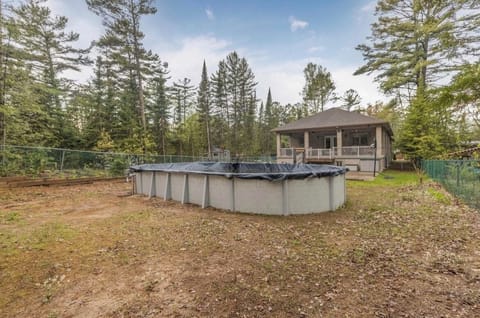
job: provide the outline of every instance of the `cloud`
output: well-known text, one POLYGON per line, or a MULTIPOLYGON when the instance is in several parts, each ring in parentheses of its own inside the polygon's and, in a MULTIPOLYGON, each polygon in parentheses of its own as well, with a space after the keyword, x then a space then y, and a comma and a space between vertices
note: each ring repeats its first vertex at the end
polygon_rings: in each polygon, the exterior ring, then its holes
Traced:
POLYGON ((206 9, 205 12, 207 16, 208 19, 210 20, 214 20, 215 18, 215 16, 212 10, 210 9, 206 9))
MULTIPOLYGON (((46 4, 51 10, 54 15, 59 15, 68 17, 68 22, 66 28, 67 31, 72 31, 80 34, 78 41, 74 42, 72 46, 83 49, 90 47, 92 41, 98 40, 104 31, 104 27, 102 26, 101 19, 88 10, 86 3, 81 1, 74 1, 68 2, 60 0, 48 0, 46 4)), ((93 75, 93 71, 91 67, 87 66, 80 66, 80 72, 69 70, 63 72, 61 75, 84 84, 93 75)), ((91 50, 90 57, 93 61, 96 57, 96 53, 95 50, 91 50)))
POLYGON ((377 2, 376 0, 369 2, 360 8, 360 11, 363 13, 371 13, 375 10, 377 2))
POLYGON ((354 76, 353 74, 357 67, 351 66, 341 66, 343 67, 333 68, 330 71, 332 75, 333 80, 335 81, 337 94, 342 95, 346 90, 351 89, 355 89, 359 94, 362 99, 362 106, 365 106, 369 103, 373 103, 377 101, 386 101, 387 97, 378 90, 377 85, 374 81, 374 75, 360 75, 354 76))
POLYGON ((258 98, 265 101, 268 92, 268 88, 271 88, 272 96, 274 100, 284 104, 294 104, 302 101, 301 93, 305 82, 304 77, 303 70, 308 63, 312 62, 324 65, 326 61, 319 57, 304 58, 278 61, 272 61, 267 57, 260 60, 254 59, 250 60, 248 56, 247 57, 258 82, 257 91, 258 98))
POLYGON ((323 51, 325 48, 321 46, 313 46, 315 47, 311 47, 306 51, 309 53, 313 53, 321 51, 323 51))
POLYGON ((303 29, 305 28, 310 24, 306 21, 304 21, 296 19, 294 16, 291 16, 290 18, 289 16, 290 28, 293 33, 299 29, 303 29))
MULTIPOLYGON (((331 73, 337 87, 337 93, 341 94, 349 88, 357 90, 362 98, 363 104, 387 99, 377 89, 372 76, 356 76, 352 75, 357 66, 353 65, 344 65, 332 59, 328 60, 315 57, 281 60, 272 60, 267 51, 257 51, 234 46, 231 41, 207 34, 185 37, 176 42, 153 36, 151 32, 146 32, 145 46, 160 54, 162 60, 168 62, 172 82, 185 77, 192 79, 192 84, 199 85, 203 60, 206 61, 209 74, 215 72, 219 61, 223 59, 234 50, 247 59, 258 81, 257 92, 257 97, 265 101, 269 86, 271 88, 274 100, 283 104, 300 102, 302 100, 301 93, 304 83, 303 69, 310 61, 326 67, 331 73)), ((69 17, 68 29, 82 33, 77 47, 87 47, 92 40, 97 40, 104 31, 101 23, 101 19, 89 12, 85 2, 76 1, 68 2, 60 0, 48 0, 48 4, 54 13, 64 15, 69 17)), ((79 72, 66 72, 64 76, 84 83, 92 74, 92 68, 88 67, 79 72)), ((309 22, 298 20, 293 16, 289 19, 291 31, 307 28, 309 22)), ((314 54, 324 51, 324 47, 313 45, 307 49, 308 54, 314 54)), ((210 19, 209 11, 215 19, 212 9, 205 9, 206 16, 210 19)), ((370 10, 374 9, 374 1, 373 3, 370 10)), ((92 54, 93 59, 96 54, 92 54)))
POLYGON ((168 62, 170 71, 171 80, 175 81, 186 77, 192 79, 193 84, 198 84, 200 80, 202 64, 204 60, 206 61, 208 72, 213 73, 220 60, 224 59, 229 52, 234 50, 230 48, 231 43, 229 41, 217 38, 212 35, 200 35, 193 37, 187 37, 183 39, 173 48, 166 49, 158 48, 153 49, 157 52, 162 52, 162 60, 168 62))
MULTIPOLYGON (((292 103, 302 102, 301 92, 305 83, 303 70, 310 61, 326 67, 331 73, 337 88, 336 93, 341 95, 350 88, 357 90, 362 98, 362 104, 372 103, 378 100, 387 100, 378 90, 372 76, 352 76, 357 66, 353 65, 341 65, 338 61, 316 57, 282 60, 272 60, 267 52, 250 50, 234 47, 230 41, 208 34, 191 37, 187 37, 178 42, 174 48, 154 48, 154 51, 162 51, 162 60, 169 62, 171 82, 187 77, 192 79, 192 84, 198 85, 200 80, 202 63, 205 58, 209 74, 215 73, 219 61, 223 59, 235 49, 241 57, 245 57, 253 71, 257 82, 257 97, 262 100, 266 100, 268 89, 271 88, 273 99, 283 104, 292 103)), ((313 51, 322 51, 320 47, 313 51)), ((327 107, 336 106, 331 104, 327 107)))
MULTIPOLYGON (((301 92, 305 82, 303 70, 308 63, 311 62, 325 66, 331 74, 336 86, 336 93, 341 96, 347 90, 351 88, 356 90, 362 98, 362 106, 379 100, 384 102, 387 98, 383 94, 378 91, 377 86, 373 80, 373 76, 362 75, 358 76, 353 76, 356 66, 339 66, 337 62, 316 57, 316 58, 301 59, 271 63, 267 64, 261 61, 253 61, 251 64, 257 80, 259 83, 257 89, 257 96, 261 99, 265 101, 268 90, 270 86, 273 99, 283 104, 291 103, 292 104, 302 101, 301 92)), ((326 108, 338 106, 330 102, 326 108)))
POLYGON ((260 61, 252 61, 251 66, 258 82, 257 91, 257 97, 265 102, 269 87, 271 90, 273 99, 283 104, 291 103, 293 104, 302 100, 300 94, 304 84, 303 72, 302 71, 307 62, 302 60, 295 60, 278 63, 268 64, 263 63, 260 61))

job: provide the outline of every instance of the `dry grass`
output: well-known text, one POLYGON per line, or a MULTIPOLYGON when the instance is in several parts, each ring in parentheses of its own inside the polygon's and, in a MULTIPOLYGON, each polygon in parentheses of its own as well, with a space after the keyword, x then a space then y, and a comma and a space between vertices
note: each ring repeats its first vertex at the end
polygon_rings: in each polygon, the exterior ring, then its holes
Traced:
POLYGON ((434 183, 417 185, 413 174, 390 174, 394 179, 377 178, 376 182, 352 182, 348 184, 348 202, 345 208, 332 213, 291 217, 271 217, 230 213, 141 197, 121 197, 131 186, 123 183, 107 183, 59 188, 14 189, 0 194, 0 316, 11 317, 250 317, 337 317, 341 316, 466 317, 480 316, 480 240, 478 236, 480 221, 478 213, 459 204, 434 183))

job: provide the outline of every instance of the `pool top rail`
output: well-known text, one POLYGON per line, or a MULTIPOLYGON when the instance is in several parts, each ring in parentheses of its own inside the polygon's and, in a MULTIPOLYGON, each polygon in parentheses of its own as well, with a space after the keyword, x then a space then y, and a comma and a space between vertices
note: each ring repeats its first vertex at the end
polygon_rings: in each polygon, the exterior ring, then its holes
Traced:
POLYGON ((260 179, 273 181, 277 180, 296 179, 302 179, 316 177, 316 178, 335 176, 345 174, 347 170, 343 167, 328 165, 304 164, 283 164, 261 163, 243 163, 207 162, 192 162, 194 163, 146 164, 133 166, 129 167, 132 172, 141 172, 154 171, 214 175, 224 176, 229 179, 234 177, 242 179, 260 179))

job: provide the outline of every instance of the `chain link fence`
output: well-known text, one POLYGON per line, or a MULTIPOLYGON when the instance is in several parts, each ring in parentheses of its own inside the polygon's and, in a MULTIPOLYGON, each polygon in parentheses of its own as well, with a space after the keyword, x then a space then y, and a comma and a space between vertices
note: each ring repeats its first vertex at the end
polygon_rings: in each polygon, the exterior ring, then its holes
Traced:
POLYGON ((469 205, 480 210, 480 160, 424 160, 422 163, 422 169, 429 177, 440 183, 451 193, 469 205))
MULTIPOLYGON (((202 161, 208 161, 208 157, 194 156, 164 155, 136 154, 105 152, 85 151, 55 148, 39 147, 17 146, 0 146, 0 176, 13 176, 17 175, 40 176, 78 177, 87 176, 123 176, 131 165, 150 163, 168 163, 202 161)), ((253 162, 274 162, 276 158, 266 156, 264 157, 246 157, 231 159, 236 161, 253 162)))

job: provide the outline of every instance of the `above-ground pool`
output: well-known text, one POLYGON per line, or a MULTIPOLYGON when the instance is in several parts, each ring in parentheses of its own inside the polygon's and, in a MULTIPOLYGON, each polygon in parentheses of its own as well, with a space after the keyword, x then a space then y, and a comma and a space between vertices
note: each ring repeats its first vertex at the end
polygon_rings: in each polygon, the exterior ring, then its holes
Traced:
POLYGON ((332 211, 343 205, 346 199, 345 177, 346 169, 341 167, 327 165, 291 164, 226 163, 212 162, 196 162, 192 163, 148 164, 129 167, 135 174, 135 193, 164 198, 166 200, 174 200, 184 203, 190 203, 199 205, 203 208, 212 207, 238 212, 278 215, 302 214, 332 211))

